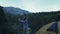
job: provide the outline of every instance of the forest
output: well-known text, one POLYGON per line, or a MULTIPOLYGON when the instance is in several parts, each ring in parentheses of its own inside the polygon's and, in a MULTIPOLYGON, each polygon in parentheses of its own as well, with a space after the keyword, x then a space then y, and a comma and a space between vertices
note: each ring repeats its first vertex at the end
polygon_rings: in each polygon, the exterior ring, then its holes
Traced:
MULTIPOLYGON (((33 34, 37 31, 43 26, 54 21, 60 21, 60 11, 55 11, 55 12, 52 11, 52 12, 39 12, 39 13, 31 13, 31 14, 27 14, 28 16, 27 17, 28 17, 28 23, 30 28, 31 28, 32 31, 31 34, 33 34)), ((3 34, 22 34, 23 31, 23 26, 22 23, 18 22, 19 17, 20 19, 23 19, 23 17, 25 17, 25 16, 18 14, 17 15, 7 14, 6 16, 5 14, 3 16, 1 14, 2 14, 1 11, 3 12, 2 9, 0 8, 0 15, 1 17, 0 17, 0 20, 2 20, 0 24, 0 26, 1 28, 0 28, 1 32, 3 32, 3 34), (1 19, 1 18, 3 18, 1 19), (3 19, 3 20, 2 19, 3 19)))

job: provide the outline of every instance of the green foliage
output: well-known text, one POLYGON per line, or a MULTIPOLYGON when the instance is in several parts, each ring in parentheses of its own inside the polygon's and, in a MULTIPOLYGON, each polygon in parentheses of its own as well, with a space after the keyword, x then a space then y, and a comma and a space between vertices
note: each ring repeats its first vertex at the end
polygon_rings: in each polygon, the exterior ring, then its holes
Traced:
POLYGON ((43 12, 37 13, 33 13, 30 15, 29 16, 29 24, 33 31, 34 32, 35 32, 39 29, 46 24, 50 23, 54 21, 60 21, 60 11, 55 11, 57 12, 43 12))
MULTIPOLYGON (((2 7, 0 7, 0 28, 1 34, 22 34, 23 32, 22 33, 23 29, 23 24, 20 22, 18 22, 19 17, 21 19, 25 18, 23 17, 25 16, 18 14, 19 15, 15 15, 9 14, 5 15, 2 9, 2 7)), ((36 13, 28 14, 27 18, 28 16, 28 20, 29 28, 30 26, 32 30, 32 34, 33 34, 39 29, 46 24, 47 24, 54 21, 60 21, 60 11, 56 11, 58 12, 46 12, 36 13)))
POLYGON ((22 23, 20 22, 18 22, 18 18, 22 19, 20 18, 22 17, 18 15, 14 15, 10 14, 5 15, 2 9, 2 7, 0 7, 0 34, 22 34, 23 30, 22 23))
POLYGON ((20 18, 20 16, 16 15, 15 15, 10 14, 6 15, 7 22, 3 25, 6 25, 4 26, 6 30, 7 33, 5 34, 20 34, 22 32, 23 34, 22 30, 23 31, 22 23, 18 22, 18 18, 20 18))

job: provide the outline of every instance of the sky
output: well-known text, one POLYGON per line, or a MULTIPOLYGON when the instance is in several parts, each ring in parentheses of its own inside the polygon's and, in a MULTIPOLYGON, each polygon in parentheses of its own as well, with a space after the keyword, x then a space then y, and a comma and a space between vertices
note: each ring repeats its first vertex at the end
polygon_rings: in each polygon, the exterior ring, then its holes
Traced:
POLYGON ((56 11, 60 10, 60 0, 0 0, 0 6, 8 7, 12 6, 10 7, 15 7, 19 8, 32 12, 47 12, 52 11, 56 11))

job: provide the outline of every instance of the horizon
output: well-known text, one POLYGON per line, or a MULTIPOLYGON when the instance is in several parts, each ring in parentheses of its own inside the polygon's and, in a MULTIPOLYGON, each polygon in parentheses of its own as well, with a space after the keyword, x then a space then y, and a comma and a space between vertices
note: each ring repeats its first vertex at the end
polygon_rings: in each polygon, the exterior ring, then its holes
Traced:
POLYGON ((29 11, 33 13, 40 12, 48 12, 55 11, 59 11, 60 9, 59 5, 60 7, 60 0, 0 0, 0 5, 4 7, 14 7, 18 8, 29 11))

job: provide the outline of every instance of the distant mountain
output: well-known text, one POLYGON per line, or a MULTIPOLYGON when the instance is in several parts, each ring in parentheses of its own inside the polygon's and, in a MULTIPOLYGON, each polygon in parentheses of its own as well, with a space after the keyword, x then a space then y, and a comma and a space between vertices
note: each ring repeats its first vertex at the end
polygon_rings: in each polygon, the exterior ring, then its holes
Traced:
POLYGON ((15 15, 19 14, 23 15, 24 14, 28 14, 32 13, 25 10, 19 8, 11 7, 4 7, 3 10, 5 13, 6 14, 11 14, 15 15))

